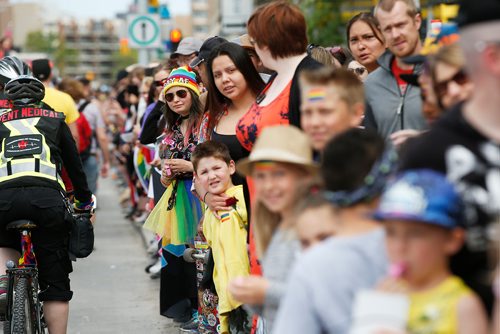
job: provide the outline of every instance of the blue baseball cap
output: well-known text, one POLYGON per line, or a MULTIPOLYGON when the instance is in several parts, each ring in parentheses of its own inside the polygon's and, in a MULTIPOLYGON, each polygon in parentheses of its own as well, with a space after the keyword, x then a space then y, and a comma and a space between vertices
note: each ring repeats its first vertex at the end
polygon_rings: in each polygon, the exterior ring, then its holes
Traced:
POLYGON ((379 206, 374 215, 375 219, 383 221, 392 220, 415 221, 440 226, 448 229, 452 229, 460 225, 462 213, 462 202, 460 197, 453 186, 446 178, 443 174, 430 170, 423 169, 421 170, 412 170, 401 173, 391 182, 383 193, 381 199, 379 206))

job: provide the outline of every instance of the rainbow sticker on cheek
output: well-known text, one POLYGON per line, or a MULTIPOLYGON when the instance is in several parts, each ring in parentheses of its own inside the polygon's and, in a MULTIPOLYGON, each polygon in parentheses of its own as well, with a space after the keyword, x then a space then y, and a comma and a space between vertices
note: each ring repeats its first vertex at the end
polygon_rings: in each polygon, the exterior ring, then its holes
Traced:
POLYGON ((306 95, 309 102, 315 102, 320 101, 325 99, 326 95, 326 89, 322 88, 316 88, 308 91, 306 95))

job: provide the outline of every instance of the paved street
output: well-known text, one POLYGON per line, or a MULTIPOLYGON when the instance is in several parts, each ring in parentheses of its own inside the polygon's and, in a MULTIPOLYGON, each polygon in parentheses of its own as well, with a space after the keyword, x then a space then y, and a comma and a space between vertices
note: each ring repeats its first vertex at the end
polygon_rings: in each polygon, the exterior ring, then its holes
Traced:
POLYGON ((96 232, 95 251, 89 258, 78 260, 74 265, 74 271, 71 276, 71 282, 74 295, 70 305, 69 334, 104 333, 149 333, 153 334, 166 333, 178 333, 179 331, 172 321, 159 315, 158 311, 159 299, 158 301, 159 280, 151 280, 144 270, 149 261, 144 245, 139 233, 132 223, 122 218, 121 209, 118 202, 119 190, 111 179, 100 180, 100 187, 98 199, 98 221, 96 225, 96 232))

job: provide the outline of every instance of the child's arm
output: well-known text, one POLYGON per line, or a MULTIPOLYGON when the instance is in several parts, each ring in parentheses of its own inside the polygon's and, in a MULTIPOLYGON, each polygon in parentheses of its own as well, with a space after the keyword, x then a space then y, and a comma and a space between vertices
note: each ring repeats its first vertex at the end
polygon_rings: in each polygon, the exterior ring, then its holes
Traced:
POLYGON ((470 294, 461 298, 458 305, 458 334, 484 334, 488 333, 488 322, 487 318, 486 313, 481 302, 478 297, 474 294, 470 294))

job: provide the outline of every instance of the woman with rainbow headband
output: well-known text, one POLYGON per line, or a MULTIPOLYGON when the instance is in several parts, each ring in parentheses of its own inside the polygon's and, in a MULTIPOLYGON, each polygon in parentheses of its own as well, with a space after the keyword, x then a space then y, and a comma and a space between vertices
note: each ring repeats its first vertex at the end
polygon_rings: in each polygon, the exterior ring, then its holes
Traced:
POLYGON ((169 275, 168 269, 161 271, 161 279, 160 296, 164 296, 161 290, 177 290, 174 285, 179 284, 179 289, 186 292, 169 293, 167 297, 161 298, 160 305, 161 313, 184 298, 191 299, 191 307, 196 308, 196 283, 194 265, 184 263, 181 258, 185 245, 193 242, 197 230, 197 226, 202 214, 200 202, 191 192, 193 173, 193 166, 190 161, 192 152, 198 143, 198 134, 202 113, 202 109, 199 97, 200 93, 194 72, 187 65, 172 70, 161 93, 161 97, 165 100, 164 116, 166 121, 163 137, 159 146, 159 155, 162 160, 162 171, 161 182, 167 189, 147 219, 144 228, 154 231, 161 237, 162 243, 163 267, 167 265, 172 266, 172 262, 176 262, 176 266, 184 266, 189 265, 194 268, 179 271, 190 274, 178 275, 169 275))

